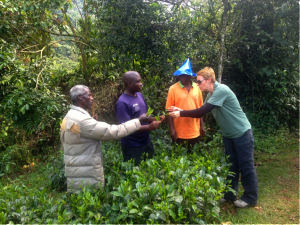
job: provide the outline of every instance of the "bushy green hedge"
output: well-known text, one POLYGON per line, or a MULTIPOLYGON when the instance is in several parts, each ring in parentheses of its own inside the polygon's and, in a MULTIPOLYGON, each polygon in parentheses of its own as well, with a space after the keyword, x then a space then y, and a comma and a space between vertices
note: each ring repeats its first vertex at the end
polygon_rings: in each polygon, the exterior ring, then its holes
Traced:
MULTIPOLYGON (((131 162, 126 163, 122 162, 122 153, 118 142, 104 142, 103 149, 106 184, 104 189, 96 189, 84 188, 82 192, 78 194, 61 193, 59 198, 49 198, 49 188, 33 189, 20 185, 11 185, 5 186, 0 184, 1 205, 0 210, 0 223, 7 223, 11 222, 18 223, 147 223, 202 223, 219 222, 219 210, 218 201, 226 187, 225 177, 229 174, 228 165, 225 161, 224 154, 220 147, 221 141, 220 135, 211 137, 212 141, 202 144, 194 149, 194 154, 187 156, 184 148, 172 146, 166 129, 159 129, 156 133, 156 137, 152 138, 156 153, 155 158, 142 163, 139 167, 134 167, 131 162)), ((62 182, 65 178, 61 176, 61 171, 59 167, 55 173, 50 174, 52 188, 61 188, 62 182)), ((58 160, 63 164, 63 153, 58 160)), ((53 165, 58 168, 59 163, 55 161, 53 165)), ((49 171, 55 169, 48 166, 49 171)))

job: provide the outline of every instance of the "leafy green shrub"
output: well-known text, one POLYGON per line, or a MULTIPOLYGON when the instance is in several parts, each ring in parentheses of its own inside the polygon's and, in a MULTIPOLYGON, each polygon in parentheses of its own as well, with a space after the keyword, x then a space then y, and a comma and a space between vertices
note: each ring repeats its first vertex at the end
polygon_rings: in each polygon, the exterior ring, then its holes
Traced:
POLYGON ((124 90, 123 83, 121 80, 112 81, 106 80, 107 81, 102 81, 98 83, 95 87, 91 88, 92 93, 93 91, 94 103, 95 113, 99 115, 99 120, 106 121, 112 123, 117 123, 116 117, 115 114, 115 106, 118 99, 124 90))
MULTIPOLYGON (((136 168, 132 162, 122 162, 122 156, 120 142, 103 142, 103 154, 105 165, 105 178, 106 184, 104 188, 95 189, 86 187, 78 194, 61 193, 58 199, 49 198, 48 191, 44 188, 32 190, 26 187, 10 185, 1 187, 0 195, 2 200, 0 210, 2 223, 12 222, 17 223, 200 223, 219 222, 219 209, 218 200, 227 189, 225 179, 229 175, 228 168, 223 152, 220 148, 221 138, 218 134, 214 136, 212 141, 204 142, 195 147, 193 155, 186 155, 186 149, 179 146, 172 146, 167 129, 159 128, 152 138, 156 153, 154 158, 143 162, 136 168)), ((63 165, 63 155, 62 153, 55 159, 51 159, 45 170, 50 171, 49 176, 51 180, 51 189, 61 190, 65 185, 65 177, 63 165)))
POLYGON ((67 187, 65 172, 64 159, 64 155, 62 151, 59 151, 59 155, 48 160, 51 162, 47 164, 46 170, 49 171, 49 176, 48 174, 49 181, 49 185, 51 190, 64 191, 68 188, 67 187))
POLYGON ((260 131, 254 132, 255 146, 255 150, 258 151, 265 153, 271 154, 275 154, 278 153, 278 149, 280 149, 282 148, 278 146, 288 146, 289 143, 287 142, 288 138, 287 137, 289 133, 288 129, 284 129, 284 128, 268 134, 262 134, 260 131))
POLYGON ((8 118, 1 116, 0 117, 0 121, 1 125, 0 130, 1 128, 0 135, 0 152, 3 151, 9 146, 14 144, 14 139, 16 135, 15 129, 13 129, 12 122, 6 119, 8 118))
POLYGON ((3 110, 7 115, 7 117, 13 121, 15 126, 23 129, 29 133, 38 132, 43 130, 48 126, 52 131, 56 125, 60 123, 59 119, 64 111, 66 107, 65 103, 66 101, 64 96, 60 94, 58 89, 54 89, 53 91, 45 90, 38 90, 34 91, 30 88, 19 88, 8 94, 4 101, 4 105, 3 110))
POLYGON ((9 174, 11 171, 11 165, 15 165, 15 164, 12 160, 10 155, 7 153, 3 153, 5 154, 0 154, 0 177, 4 176, 5 174, 9 174))
POLYGON ((57 201, 53 198, 49 196, 49 193, 47 193, 47 189, 42 187, 39 189, 30 189, 24 185, 12 185, 4 186, 0 182, 0 194, 1 198, 0 207, 0 224, 12 222, 15 223, 47 223, 57 221, 58 210, 60 205, 64 200, 63 196, 57 201))
POLYGON ((11 159, 21 167, 26 164, 27 164, 31 163, 33 158, 32 154, 32 150, 28 147, 28 142, 24 142, 24 145, 20 145, 16 144, 8 147, 6 151, 5 152, 11 156, 11 159))
POLYGON ((299 128, 299 56, 298 39, 299 29, 298 25, 289 22, 299 17, 298 2, 294 1, 269 1, 251 2, 249 1, 236 4, 236 11, 243 12, 240 18, 240 27, 232 31, 227 37, 227 41, 236 44, 229 44, 227 49, 228 57, 224 64, 224 71, 223 82, 229 86, 236 94, 244 111, 248 112, 249 120, 254 127, 259 128, 265 133, 269 133, 284 126, 299 128))
POLYGON ((142 92, 147 103, 153 110, 154 108, 154 114, 157 115, 160 111, 165 111, 166 101, 168 93, 169 88, 174 82, 171 76, 166 78, 161 78, 160 76, 156 76, 152 77, 149 76, 141 82, 143 82, 143 88, 142 92))

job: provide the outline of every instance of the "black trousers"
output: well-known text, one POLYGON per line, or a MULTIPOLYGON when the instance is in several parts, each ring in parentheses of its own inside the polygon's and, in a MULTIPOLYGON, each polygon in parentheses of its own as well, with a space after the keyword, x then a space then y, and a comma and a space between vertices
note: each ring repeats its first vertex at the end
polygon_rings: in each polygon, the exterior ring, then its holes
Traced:
POLYGON ((129 146, 122 144, 121 145, 123 156, 124 163, 132 159, 134 159, 134 162, 135 166, 138 166, 142 160, 150 159, 153 158, 154 154, 154 148, 152 143, 151 140, 150 140, 148 144, 144 146, 129 146))
MULTIPOLYGON (((258 198, 258 183, 256 171, 254 164, 253 152, 254 148, 254 141, 252 131, 251 129, 244 133, 241 137, 237 138, 229 138, 223 137, 223 141, 225 146, 225 153, 229 158, 229 162, 232 164, 229 170, 235 173, 234 176, 228 176, 226 180, 231 180, 232 189, 234 189, 237 193, 239 185, 239 174, 241 174, 241 181, 243 186, 245 190, 241 198, 245 202, 251 205, 256 205, 258 198)), ((231 192, 227 192, 224 196, 225 200, 236 201, 236 195, 231 192)))
MULTIPOLYGON (((177 138, 175 142, 175 143, 180 144, 184 147, 188 149, 187 153, 189 154, 193 154, 192 153, 191 149, 193 148, 195 144, 199 144, 201 139, 201 136, 198 136, 198 137, 190 139, 185 139, 177 138)), ((174 141, 173 142, 174 144, 174 141)))

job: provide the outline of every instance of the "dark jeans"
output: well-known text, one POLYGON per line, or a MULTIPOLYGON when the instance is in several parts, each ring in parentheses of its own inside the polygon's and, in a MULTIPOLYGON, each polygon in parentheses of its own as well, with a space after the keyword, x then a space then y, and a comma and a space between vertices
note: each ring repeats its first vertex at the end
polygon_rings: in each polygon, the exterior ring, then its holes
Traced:
POLYGON ((127 146, 123 144, 121 144, 122 151, 123 155, 124 162, 126 162, 132 159, 134 159, 135 166, 138 166, 142 160, 146 160, 147 158, 153 158, 154 152, 154 148, 152 143, 151 140, 150 140, 148 144, 144 146, 127 146), (148 153, 148 157, 147 156, 148 153))
MULTIPOLYGON (((226 180, 231 180, 232 189, 234 189, 237 193, 239 184, 239 174, 241 174, 241 181, 243 186, 245 190, 241 198, 245 202, 251 205, 256 205, 258 198, 258 184, 256 171, 254 165, 253 151, 254 149, 254 141, 252 131, 251 129, 244 133, 241 137, 237 138, 229 138, 223 137, 223 141, 225 146, 225 154, 229 157, 229 161, 231 164, 230 171, 236 174, 233 176, 228 176, 226 180)), ((225 199, 231 201, 236 201, 236 195, 231 192, 227 192, 224 196, 225 199)))
MULTIPOLYGON (((198 136, 198 137, 190 139, 185 139, 177 138, 175 142, 175 143, 180 144, 184 147, 188 149, 187 153, 190 154, 192 153, 191 150, 194 146, 195 144, 199 144, 201 139, 201 136, 198 136)), ((174 144, 174 141, 173 142, 174 144)))

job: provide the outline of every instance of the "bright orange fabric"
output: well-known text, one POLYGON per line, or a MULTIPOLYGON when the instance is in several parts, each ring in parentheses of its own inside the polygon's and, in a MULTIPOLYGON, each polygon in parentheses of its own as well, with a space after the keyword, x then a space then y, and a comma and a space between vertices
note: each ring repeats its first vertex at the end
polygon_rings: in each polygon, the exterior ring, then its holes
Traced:
MULTIPOLYGON (((184 86, 182 89, 178 81, 177 83, 171 86, 169 90, 166 106, 166 110, 172 106, 175 106, 184 110, 190 110, 200 108, 203 104, 202 92, 194 82, 189 92, 187 90, 184 86)), ((200 136, 200 118, 178 117, 180 118, 173 118, 174 129, 175 129, 178 138, 185 139, 191 139, 200 136)))

